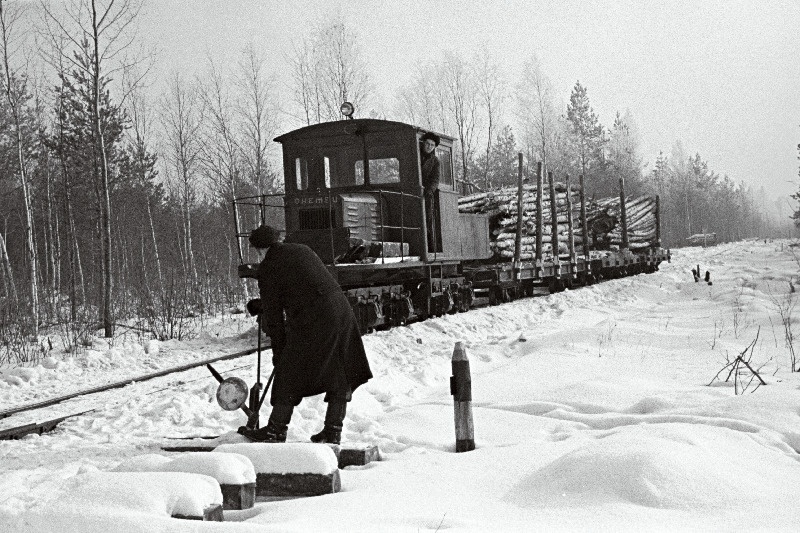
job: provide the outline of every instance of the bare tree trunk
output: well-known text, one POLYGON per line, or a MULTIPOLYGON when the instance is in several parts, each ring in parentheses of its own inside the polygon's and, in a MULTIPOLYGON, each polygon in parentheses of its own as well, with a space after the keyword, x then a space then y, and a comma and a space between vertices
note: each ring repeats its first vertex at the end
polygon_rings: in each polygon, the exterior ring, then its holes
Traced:
POLYGON ((184 202, 183 217, 185 248, 189 271, 195 286, 198 284, 198 277, 193 250, 191 223, 191 214, 189 200, 191 194, 188 176, 184 167, 184 202))
POLYGON ((154 256, 156 263, 159 282, 159 287, 163 293, 164 285, 163 274, 157 240, 152 211, 149 198, 148 197, 146 204, 148 217, 154 252, 154 256))
POLYGON ((486 108, 487 127, 486 162, 484 173, 484 185, 487 190, 491 188, 490 178, 491 156, 491 151, 497 108, 502 101, 504 96, 501 92, 501 87, 502 83, 497 66, 497 62, 491 56, 487 49, 484 49, 480 55, 475 58, 478 77, 479 94, 482 98, 486 108))
POLYGON ((195 193, 194 188, 200 147, 200 126, 202 121, 197 110, 197 92, 195 88, 185 86, 179 74, 175 73, 171 83, 170 94, 162 114, 167 133, 170 162, 176 172, 177 182, 176 192, 181 204, 181 223, 183 227, 183 243, 186 256, 184 265, 194 285, 198 284, 198 278, 192 246, 192 230, 191 209, 195 193))
POLYGON ((37 252, 34 239, 32 195, 27 175, 27 162, 24 153, 20 114, 20 97, 24 95, 26 89, 22 80, 16 79, 16 75, 12 71, 9 55, 10 36, 7 18, 3 0, 0 0, 0 28, 2 32, 2 39, 5 94, 12 115, 16 148, 24 206, 26 244, 28 257, 29 275, 29 288, 31 327, 30 332, 34 337, 38 337, 39 314, 37 265, 38 267, 37 252))
POLYGON ((18 302, 18 298, 14 281, 12 267, 10 263, 8 252, 7 253, 6 241, 2 232, 0 232, 0 259, 2 261, 4 276, 4 288, 6 293, 12 300, 15 304, 18 302))
POLYGON ((49 244, 47 251, 49 265, 51 273, 50 283, 51 315, 56 308, 61 287, 60 280, 60 262, 58 259, 60 256, 60 241, 59 220, 53 209, 53 192, 52 181, 53 177, 48 154, 46 160, 46 196, 45 200, 46 204, 46 212, 47 220, 46 237, 49 244))
POLYGON ((109 175, 107 154, 100 116, 100 85, 101 81, 100 68, 100 50, 99 25, 96 4, 96 0, 91 0, 93 53, 93 71, 92 82, 93 88, 92 111, 93 127, 100 157, 100 181, 101 243, 102 296, 101 303, 101 315, 105 338, 112 337, 114 332, 114 326, 111 314, 112 278, 111 249, 112 237, 111 224, 111 206, 109 190, 109 175))

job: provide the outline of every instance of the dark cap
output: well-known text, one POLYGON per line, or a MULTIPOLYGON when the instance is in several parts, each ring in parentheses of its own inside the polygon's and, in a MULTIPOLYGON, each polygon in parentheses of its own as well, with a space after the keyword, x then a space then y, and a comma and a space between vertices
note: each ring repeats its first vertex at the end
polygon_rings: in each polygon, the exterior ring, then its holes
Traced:
POLYGON ((434 133, 430 132, 426 132, 421 138, 421 140, 423 143, 427 140, 432 140, 435 144, 437 147, 440 143, 440 137, 434 133))
POLYGON ((255 248, 261 248, 259 249, 267 248, 279 240, 279 230, 267 225, 263 225, 252 231, 249 237, 249 243, 255 248))

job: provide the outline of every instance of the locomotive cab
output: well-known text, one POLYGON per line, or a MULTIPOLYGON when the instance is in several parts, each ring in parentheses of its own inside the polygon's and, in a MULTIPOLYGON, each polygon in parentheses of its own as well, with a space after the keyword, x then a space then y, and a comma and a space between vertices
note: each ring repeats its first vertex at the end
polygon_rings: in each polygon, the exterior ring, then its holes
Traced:
POLYGON ((285 201, 286 241, 309 245, 328 264, 364 262, 396 262, 419 261, 425 262, 488 256, 488 220, 482 215, 459 215, 453 172, 453 138, 443 135, 437 150, 441 171, 438 207, 433 213, 432 228, 427 229, 420 166, 420 138, 426 131, 404 123, 372 119, 355 119, 318 124, 299 129, 276 138, 282 144, 285 182, 285 201))

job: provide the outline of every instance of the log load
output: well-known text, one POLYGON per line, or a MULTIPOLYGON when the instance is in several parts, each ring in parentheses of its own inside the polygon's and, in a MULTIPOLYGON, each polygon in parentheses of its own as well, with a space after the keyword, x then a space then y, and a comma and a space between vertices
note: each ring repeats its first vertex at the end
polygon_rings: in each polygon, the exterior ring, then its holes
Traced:
MULTIPOLYGON (((619 248, 622 243, 622 235, 620 201, 620 197, 612 197, 591 202, 587 207, 587 222, 592 248, 597 250, 619 248)), ((630 249, 641 249, 651 247, 655 245, 657 231, 656 202, 655 196, 640 196, 626 199, 626 213, 628 225, 628 240, 630 249)))
MULTIPOLYGON (((584 255, 584 243, 593 251, 617 249, 621 247, 622 237, 620 198, 614 197, 593 201, 586 206, 589 243, 583 242, 580 214, 580 196, 578 187, 570 186, 572 208, 571 213, 567 213, 567 188, 562 182, 555 185, 558 229, 557 236, 553 238, 549 192, 545 186, 542 201, 542 257, 547 260, 552 259, 554 248, 562 259, 569 256, 568 239, 569 218, 572 218, 576 255, 584 255)), ((514 258, 517 221, 517 187, 509 187, 498 190, 478 193, 463 197, 458 200, 459 213, 481 213, 490 215, 490 246, 496 258, 510 261, 514 258)), ((630 249, 640 249, 654 246, 656 238, 656 198, 649 195, 626 199, 626 212, 628 224, 628 240, 630 249)), ((537 194, 535 185, 524 185, 523 190, 522 220, 524 225, 522 235, 520 259, 526 261, 534 260, 536 255, 536 226, 537 194)))
MULTIPOLYGON (((512 260, 514 256, 518 213, 517 187, 509 187, 498 190, 478 193, 458 199, 459 213, 482 213, 490 215, 490 246, 497 258, 512 260)), ((542 254, 545 259, 552 258, 554 248, 560 256, 569 257, 568 238, 569 219, 572 218, 576 253, 582 253, 579 189, 571 186, 569 192, 573 209, 568 213, 567 202, 567 188, 562 182, 555 185, 556 193, 556 214, 558 225, 556 239, 553 235, 549 190, 543 191, 542 202, 543 207, 542 212, 543 225, 542 232, 542 254)), ((526 261, 535 260, 536 234, 537 191, 535 185, 524 185, 523 189, 522 212, 523 227, 520 259, 526 261)))

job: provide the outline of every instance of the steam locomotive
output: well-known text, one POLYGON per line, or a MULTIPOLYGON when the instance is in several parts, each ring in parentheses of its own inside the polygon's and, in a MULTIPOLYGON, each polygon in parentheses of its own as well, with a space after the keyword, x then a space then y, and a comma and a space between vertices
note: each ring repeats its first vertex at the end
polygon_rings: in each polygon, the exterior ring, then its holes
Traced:
MULTIPOLYGON (((282 145, 285 194, 238 198, 233 202, 240 259, 239 275, 243 278, 255 277, 258 258, 247 242, 248 233, 240 227, 254 228, 263 222, 285 230, 285 241, 306 244, 318 254, 349 298, 362 332, 401 325, 446 313, 463 312, 479 304, 495 304, 538 293, 548 293, 616 277, 654 271, 670 254, 656 243, 647 249, 622 248, 594 256, 586 246, 580 256, 573 247, 566 255, 538 256, 527 262, 496 257, 491 248, 488 214, 459 212, 458 201, 460 195, 454 169, 454 138, 437 132, 440 141, 435 151, 440 163, 440 184, 434 201, 426 204, 422 183, 420 139, 428 130, 396 121, 350 118, 303 127, 275 138, 282 145), (432 213, 426 213, 426 205, 436 206, 432 213)), ((540 168, 538 179, 540 199, 543 179, 540 168)))

